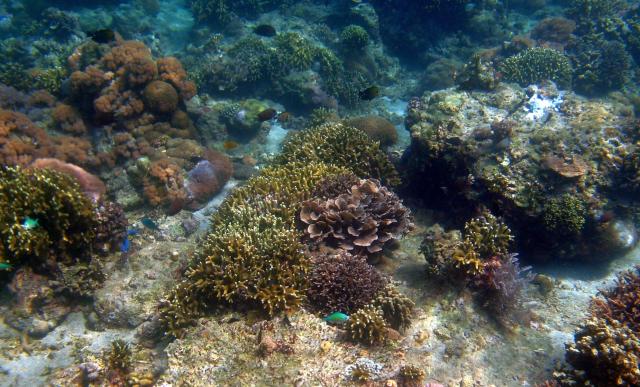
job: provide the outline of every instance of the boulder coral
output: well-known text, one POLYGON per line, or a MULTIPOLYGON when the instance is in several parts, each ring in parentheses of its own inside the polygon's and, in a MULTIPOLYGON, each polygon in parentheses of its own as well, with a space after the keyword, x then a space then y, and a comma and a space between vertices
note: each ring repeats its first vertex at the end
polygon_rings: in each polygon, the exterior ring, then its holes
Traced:
POLYGON ((366 133, 371 139, 380 143, 380 146, 384 148, 396 144, 398 137, 395 126, 388 120, 382 117, 376 116, 363 116, 361 117, 357 117, 346 120, 346 125, 354 127, 366 133))

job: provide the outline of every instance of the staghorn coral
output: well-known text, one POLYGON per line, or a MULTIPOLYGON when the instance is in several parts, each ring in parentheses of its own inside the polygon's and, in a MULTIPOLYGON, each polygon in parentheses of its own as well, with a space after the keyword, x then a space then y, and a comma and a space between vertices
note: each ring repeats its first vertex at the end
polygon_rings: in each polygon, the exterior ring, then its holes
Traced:
POLYGON ((369 35, 366 30, 362 27, 357 25, 349 25, 343 29, 340 35, 340 42, 343 47, 348 50, 354 50, 358 52, 363 51, 367 46, 369 42, 369 35))
POLYGON ((365 306, 351 315, 347 321, 345 327, 348 339, 352 341, 368 345, 378 345, 384 343, 386 339, 387 324, 385 321, 381 311, 373 306, 365 306))
POLYGON ((381 310, 384 318, 391 328, 400 331, 404 330, 410 326, 413 309, 415 305, 413 301, 401 293, 393 284, 389 283, 377 294, 371 304, 375 307, 381 310))
POLYGON ((48 169, 27 169, 3 166, 0 171, 0 262, 16 265, 29 264, 35 265, 51 259, 55 261, 69 264, 86 258, 94 241, 94 230, 96 223, 93 204, 84 194, 73 177, 48 169))
POLYGON ((326 200, 314 199, 303 202, 300 214, 300 220, 307 225, 305 231, 307 236, 317 244, 333 246, 358 253, 375 253, 381 251, 385 244, 401 237, 413 228, 409 210, 403 206, 399 198, 375 179, 362 180, 351 188, 349 192, 326 200))
POLYGON ((397 185, 400 181, 397 172, 384 153, 380 150, 379 145, 368 138, 366 134, 357 129, 338 123, 329 123, 295 133, 282 145, 282 153, 276 157, 275 163, 280 164, 296 161, 305 163, 314 162, 321 162, 349 169, 361 178, 372 178, 381 179, 384 184, 397 185))
POLYGON ((132 367, 133 355, 129 344, 121 339, 112 340, 109 350, 104 353, 104 361, 107 371, 107 375, 106 375, 110 385, 124 385, 128 384, 128 375, 132 367))
POLYGON ((309 274, 309 283, 307 291, 307 299, 312 306, 323 313, 341 312, 349 314, 366 305, 383 289, 387 281, 374 267, 368 264, 365 257, 352 255, 344 251, 339 251, 333 254, 319 255, 313 259, 312 268, 309 274))
POLYGON ((563 54, 553 49, 536 47, 528 49, 516 55, 510 57, 506 59, 500 64, 499 68, 506 80, 516 82, 523 86, 525 86, 545 80, 552 80, 562 86, 568 86, 571 82, 572 69, 568 58, 563 54))

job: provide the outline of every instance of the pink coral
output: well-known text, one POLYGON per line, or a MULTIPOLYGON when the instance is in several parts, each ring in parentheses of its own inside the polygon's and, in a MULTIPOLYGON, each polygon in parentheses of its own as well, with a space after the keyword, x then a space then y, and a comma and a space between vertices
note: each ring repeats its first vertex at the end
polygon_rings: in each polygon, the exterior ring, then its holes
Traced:
POLYGON ((106 187, 102 181, 96 176, 88 172, 79 166, 61 161, 53 158, 40 158, 32 162, 30 166, 32 168, 44 168, 51 169, 73 176, 78 182, 84 193, 95 202, 99 202, 106 192, 106 187))

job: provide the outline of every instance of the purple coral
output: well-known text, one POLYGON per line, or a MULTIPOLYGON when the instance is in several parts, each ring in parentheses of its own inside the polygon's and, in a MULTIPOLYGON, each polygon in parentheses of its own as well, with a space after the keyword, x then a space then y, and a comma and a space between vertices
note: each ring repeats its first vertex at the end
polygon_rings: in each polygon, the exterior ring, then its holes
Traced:
POLYGON ((230 160, 224 155, 218 152, 208 151, 204 159, 198 162, 189 172, 185 186, 189 199, 197 204, 205 202, 221 190, 231 175, 233 169, 230 160))

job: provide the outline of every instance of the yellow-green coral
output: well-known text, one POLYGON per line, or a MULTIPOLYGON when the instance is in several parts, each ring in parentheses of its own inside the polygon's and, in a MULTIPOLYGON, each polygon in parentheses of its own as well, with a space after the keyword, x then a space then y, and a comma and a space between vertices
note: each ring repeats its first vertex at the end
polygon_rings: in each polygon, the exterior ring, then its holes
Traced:
POLYGON ((394 285, 388 284, 384 289, 380 291, 371 304, 376 307, 381 311, 386 322, 393 328, 397 330, 403 330, 410 326, 413 309, 415 305, 413 301, 398 291, 394 285))
POLYGON ((508 58, 503 61, 500 66, 500 70, 503 74, 506 80, 513 81, 525 86, 545 80, 551 80, 559 83, 560 85, 565 86, 571 82, 572 70, 571 65, 567 56, 556 50, 549 48, 536 47, 528 49, 514 56, 508 58))
POLYGON ((373 141, 363 132, 355 128, 339 123, 329 123, 324 125, 310 128, 294 134, 284 143, 282 152, 276 159, 276 163, 283 164, 296 161, 304 163, 317 162, 330 164, 348 169, 362 178, 375 178, 380 179, 386 184, 395 185, 400 183, 397 171, 385 154, 380 148, 379 143, 373 141))
POLYGON ((506 224, 505 224, 486 210, 481 216, 472 219, 465 224, 465 239, 472 245, 474 250, 484 259, 499 255, 506 254, 509 250, 509 244, 513 238, 510 230, 506 224))
POLYGON ((386 336, 387 324, 384 318, 381 310, 373 306, 369 305, 360 309, 351 315, 345 326, 348 338, 353 341, 369 345, 375 345, 384 343, 386 336))
POLYGON ((422 386, 426 375, 425 371, 415 366, 411 365, 405 365, 400 368, 398 376, 399 376, 403 383, 403 386, 409 387, 416 386, 422 386))
POLYGON ((300 202, 309 198, 314 187, 324 178, 333 174, 346 173, 344 169, 316 163, 307 164, 293 163, 264 169, 260 175, 250 178, 246 184, 229 195, 212 219, 212 227, 202 250, 186 273, 185 277, 167 296, 161 307, 161 317, 168 331, 178 336, 182 329, 197 317, 209 306, 220 303, 260 308, 270 315, 295 309, 301 304, 306 290, 309 261, 300 242, 301 236, 295 228, 295 218, 300 202))
POLYGON ((24 169, 17 167, 1 167, 0 172, 0 262, 15 265, 37 260, 42 262, 52 258, 59 262, 71 263, 87 254, 91 249, 94 237, 95 216, 93 203, 86 197, 73 177, 49 169, 24 169))
POLYGON ((454 267, 468 276, 472 277, 481 273, 483 269, 482 261, 474 247, 468 240, 464 240, 453 250, 452 257, 454 267))

